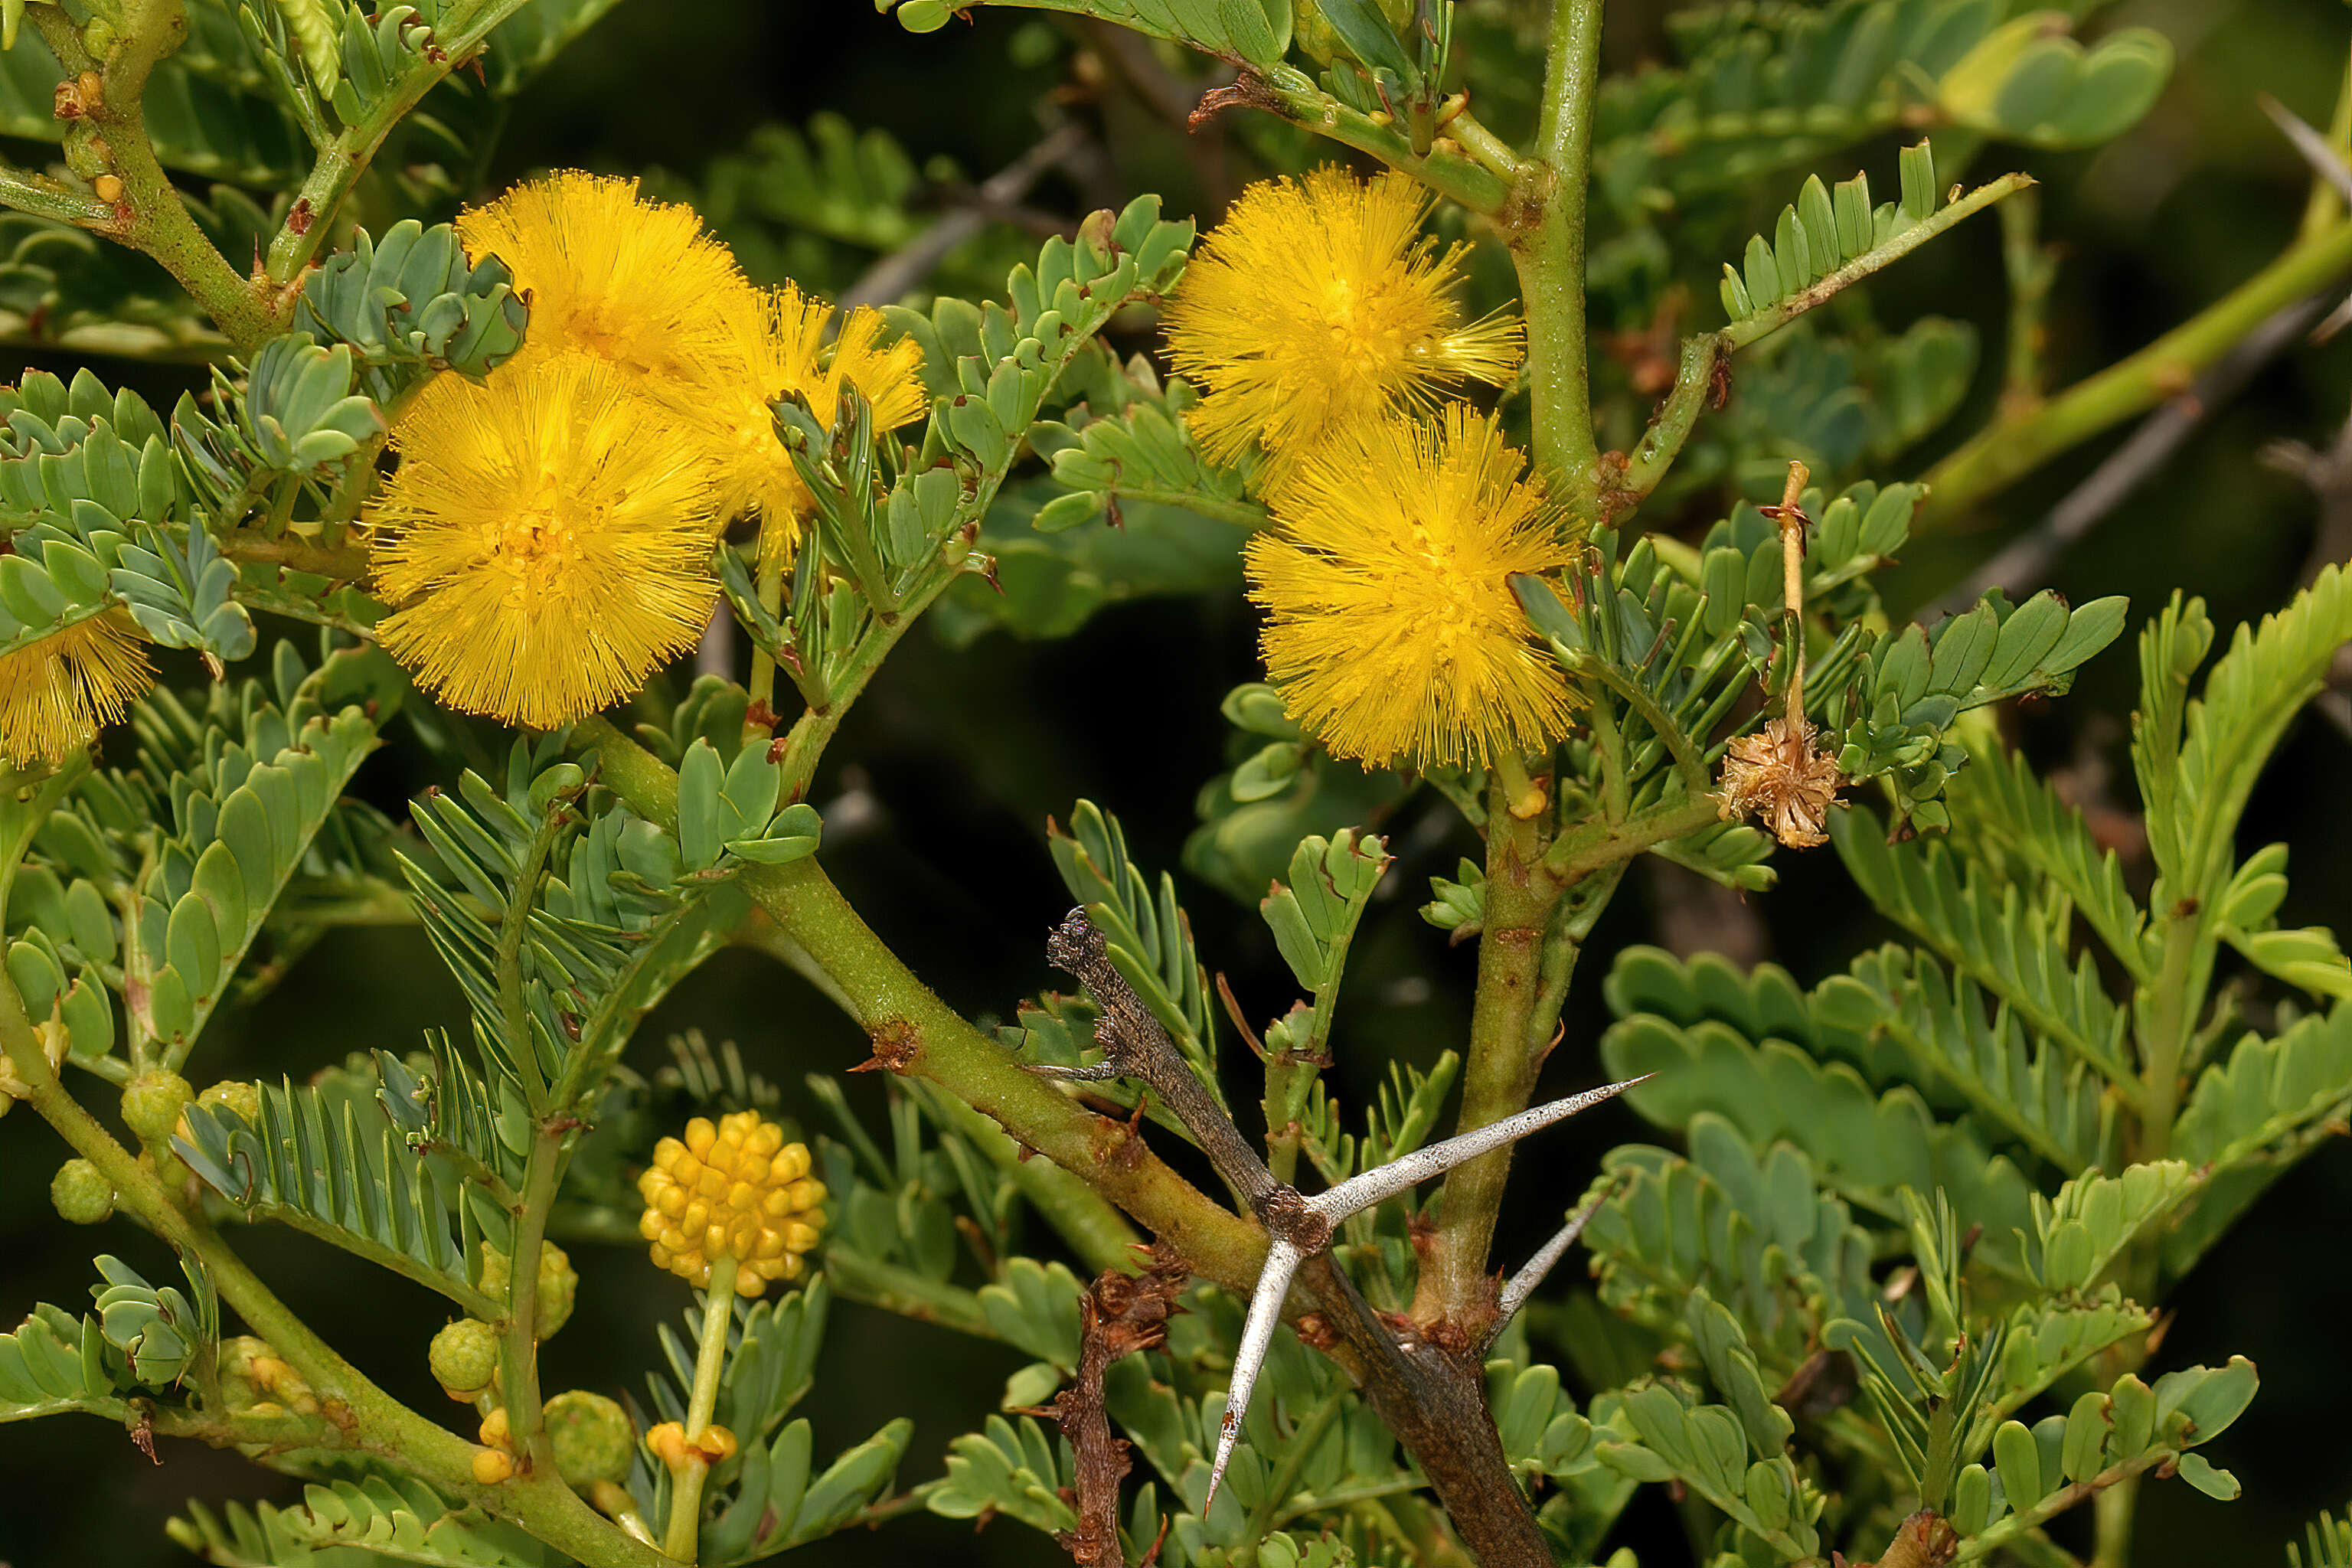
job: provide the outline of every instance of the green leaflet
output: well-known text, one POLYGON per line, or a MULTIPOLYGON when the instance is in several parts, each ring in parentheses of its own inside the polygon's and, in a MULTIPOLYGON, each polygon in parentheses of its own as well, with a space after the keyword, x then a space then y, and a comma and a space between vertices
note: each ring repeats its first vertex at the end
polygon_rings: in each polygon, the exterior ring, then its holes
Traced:
MULTIPOLYGON (((2149 800, 2149 844, 2167 884, 2179 896, 2211 897, 2226 876, 2232 837, 2256 779, 2295 713, 2319 691, 2333 649, 2352 637, 2352 574, 2331 564, 2284 610, 2264 617, 2258 626, 2241 626, 2209 675, 2200 698, 2187 704, 2184 722, 2155 690, 2143 694, 2152 714, 2144 723, 2146 750, 2136 744, 2135 756, 2144 781, 2153 770, 2171 775, 2149 800), (2181 724, 2176 766, 2169 766, 2174 723, 2181 724)), ((2192 601, 2149 632, 2150 647, 2170 647, 2176 637, 2186 639, 2177 653, 2143 653, 2143 670, 2161 666, 2165 673, 2147 682, 2181 691, 2210 636, 2200 605, 2192 601)))
POLYGON ((279 670, 282 707, 265 699, 260 682, 247 683, 241 701, 220 703, 200 721, 164 688, 150 695, 133 716, 147 771, 172 808, 173 832, 163 838, 139 879, 135 917, 125 929, 123 967, 132 1028, 163 1046, 167 1062, 184 1062, 274 906, 359 765, 379 745, 378 721, 390 718, 391 703, 327 706, 359 680, 380 681, 386 667, 373 650, 353 650, 305 675, 299 658, 279 670), (213 721, 234 718, 240 741, 202 755, 187 745, 213 721))
POLYGON ((2252 1363, 2235 1356, 2224 1368, 2199 1367, 2164 1374, 2152 1386, 2127 1373, 2105 1392, 2084 1393, 2065 1414, 2049 1415, 2030 1428, 2013 1420, 2001 1425, 1991 1438, 1992 1471, 1972 1464, 1973 1480, 1964 1472, 1951 1521, 1965 1536, 1955 1562, 1975 1562, 2079 1500, 2068 1485, 2118 1472, 2137 1473, 2170 1460, 2197 1489, 2227 1500, 2239 1491, 2235 1479, 2189 1450, 2226 1430, 2252 1400, 2258 1381, 2252 1363))
POLYGON ((1872 1300, 1872 1246, 1843 1200, 1819 1191, 1808 1157, 1784 1143, 1759 1157, 1736 1138, 1694 1139, 1690 1159, 1639 1145, 1613 1151, 1605 1163, 1611 1191, 1584 1232, 1602 1303, 1645 1323, 1680 1333, 1690 1290, 1700 1286, 1736 1314, 1760 1362, 1780 1377, 1792 1373, 1817 1344, 1822 1325, 1872 1300))
POLYGON ((1313 835, 1301 841, 1292 858, 1287 880, 1276 883, 1259 906, 1285 960, 1303 987, 1318 994, 1337 984, 1353 931, 1391 859, 1381 838, 1344 830, 1330 839, 1313 835))
POLYGON ((14 1332, 0 1336, 0 1422, 78 1411, 112 1416, 121 1410, 120 1394, 128 1379, 121 1352, 106 1342, 95 1319, 72 1315, 47 1303, 37 1303, 14 1332))
POLYGON ((2028 1220, 2031 1188, 2007 1157, 1990 1153, 1967 1124, 1939 1122, 1907 1085, 1880 1094, 1846 1064, 1819 1065, 1797 1047, 1775 1040, 1754 1046, 1717 1024, 1676 1030, 1658 1020, 1638 1017, 1617 1024, 1604 1038, 1601 1058, 1612 1078, 1658 1074, 1627 1095, 1645 1118, 1669 1128, 1689 1127, 1691 1137, 1735 1136, 1761 1150, 1786 1142, 1809 1154, 1824 1184, 1853 1203, 1892 1220, 1901 1215, 1900 1190, 1947 1190, 1964 1216, 1987 1227, 1981 1253, 1993 1267, 2015 1268, 2014 1248, 2008 1235, 2028 1220))
POLYGON ((2142 940, 2147 919, 2126 887, 2118 856, 2097 847, 2080 812, 2063 802, 2020 754, 1993 752, 1980 742, 1969 742, 1970 762, 1953 790, 1955 805, 1968 811, 1972 830, 1990 834, 2000 847, 2037 871, 2068 900, 2117 961, 2141 984, 2153 977, 2154 959, 2142 940))
POLYGON ((1069 421, 1061 437, 1067 443, 1050 452, 1055 480, 1068 491, 1044 505, 1033 521, 1038 532, 1055 532, 1106 516, 1118 525, 1122 500, 1169 506, 1249 528, 1265 525, 1264 507, 1244 498, 1248 467, 1228 470, 1211 464, 1200 452, 1181 416, 1199 399, 1190 384, 1180 380, 1161 387, 1152 368, 1139 357, 1126 369, 1138 391, 1122 409, 1094 411, 1094 417, 1069 421))
POLYGON ((512 1215, 469 1181, 446 1186, 385 1112, 371 1082, 350 1085, 331 1079, 311 1087, 260 1085, 260 1121, 252 1124, 225 1106, 190 1105, 173 1147, 197 1176, 253 1218, 278 1220, 441 1292, 471 1316, 494 1321, 504 1309, 478 1287, 483 1242, 508 1250, 512 1215))
POLYGON ((528 314, 504 263, 490 256, 470 268, 452 226, 444 223, 428 229, 411 218, 390 226, 380 240, 355 229, 352 249, 332 255, 305 276, 295 326, 320 341, 349 344, 368 365, 362 378, 369 395, 380 405, 391 403, 431 369, 449 368, 478 379, 515 353, 521 343, 528 314))
POLYGON ((1996 889, 1995 879, 1964 865, 1948 846, 1926 840, 1889 846, 1876 817, 1860 807, 1832 816, 1831 836, 1842 860, 1875 905, 2009 1006, 2038 1035, 2096 1068, 2112 1082, 2129 1087, 2134 1076, 2124 1054, 2128 1017, 2108 994, 2088 953, 2070 965, 2064 922, 2059 912, 2029 904, 2013 883, 1996 889))
MULTIPOLYGON (((400 857, 400 867, 426 931, 468 996, 478 1040, 497 1074, 530 1092, 559 1092, 576 1101, 594 1097, 638 1018, 713 949, 743 916, 746 903, 722 868, 689 868, 679 840, 619 807, 599 812, 584 834, 567 799, 585 777, 574 763, 546 765, 561 738, 513 748, 502 792, 470 770, 460 778, 457 795, 431 795, 416 802, 415 820, 432 858, 400 857), (505 941, 509 919, 522 921, 521 934, 505 941)), ((774 800, 773 767, 751 750, 752 769, 766 768, 765 799, 774 800)))
POLYGON ((1901 153, 1901 200, 1873 206, 1865 173, 1838 184, 1833 195, 1817 175, 1809 178, 1796 204, 1783 208, 1772 234, 1750 237, 1739 268, 1725 263, 1719 294, 1730 323, 1725 337, 1735 347, 1755 342, 1864 276, 1879 269, 2028 182, 2013 175, 1942 205, 1929 143, 1923 142, 1901 153))
POLYGON ((364 1549, 370 1557, 446 1568, 543 1568, 559 1558, 523 1531, 472 1508, 457 1508, 422 1481, 378 1474, 359 1481, 341 1479, 307 1486, 299 1507, 231 1502, 217 1515, 201 1502, 190 1501, 186 1515, 171 1521, 168 1532, 184 1547, 217 1562, 285 1564, 291 1568, 324 1567, 349 1559, 353 1549, 364 1549))
POLYGON ((1759 1454, 1750 1461, 1751 1444, 1738 1416, 1725 1406, 1692 1404, 1670 1384, 1653 1383, 1628 1393, 1609 1425, 1612 1439, 1601 1441, 1595 1449, 1601 1462, 1640 1481, 1681 1480, 1758 1539, 1777 1561, 1795 1562, 1814 1557, 1820 1544, 1814 1524, 1825 1500, 1797 1474, 1792 1461, 1782 1453, 1759 1454))
POLYGON ((1683 65, 1604 82, 1596 115, 1595 162, 1628 186, 1654 185, 1680 195, 1729 188, 1769 171, 1802 165, 1835 149, 1896 128, 1924 86, 1937 96, 1946 112, 1989 135, 2042 145, 2091 145, 2114 136, 2143 114, 2169 73, 2170 53, 2143 29, 2125 29, 2122 46, 2084 52, 2068 38, 2037 37, 2031 50, 1987 45, 2008 33, 2007 8, 1993 0, 1832 0, 1816 8, 1696 6, 1665 18, 1683 65))

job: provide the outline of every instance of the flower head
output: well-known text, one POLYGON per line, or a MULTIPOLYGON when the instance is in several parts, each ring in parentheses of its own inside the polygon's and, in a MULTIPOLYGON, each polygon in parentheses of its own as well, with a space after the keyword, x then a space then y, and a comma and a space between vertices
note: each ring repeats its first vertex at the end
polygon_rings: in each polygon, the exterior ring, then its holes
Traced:
POLYGON ((1326 432, 1401 405, 1428 407, 1442 391, 1470 380, 1499 384, 1519 363, 1520 326, 1503 313, 1468 323, 1452 292, 1464 247, 1439 251, 1419 230, 1430 199, 1410 177, 1391 171, 1363 184, 1345 169, 1326 166, 1298 179, 1263 181, 1245 191, 1193 258, 1165 317, 1171 361, 1177 372, 1202 384, 1208 394, 1186 419, 1211 457, 1229 463, 1257 438, 1282 466, 1326 432))
POLYGON ((558 728, 630 694, 658 667, 696 642, 716 590, 708 569, 711 517, 707 460, 691 431, 662 405, 632 391, 620 374, 596 361, 573 356, 504 367, 484 385, 446 375, 434 380, 394 432, 403 461, 370 515, 387 536, 374 554, 378 586, 395 609, 377 628, 383 645, 449 705, 535 729, 558 728))
POLYGON ((1278 529, 1251 540, 1244 555, 1252 598, 1270 615, 1261 647, 1289 712, 1336 753, 1380 765, 1485 764, 1495 752, 1536 750, 1563 731, 1571 699, 1561 670, 1537 643, 1507 576, 1556 572, 1569 558, 1552 510, 1492 420, 1458 403, 1433 426, 1395 414, 1347 427, 1307 455, 1269 497, 1278 529))
POLYGON ((88 742, 100 728, 121 718, 128 703, 146 690, 154 673, 128 619, 110 610, 74 623, 30 646, 0 658, 0 759, 16 767, 52 764, 88 742))
POLYGON ((801 515, 811 500, 789 455, 776 437, 770 405, 788 392, 801 393, 821 424, 830 425, 844 385, 854 387, 870 404, 877 430, 894 429, 924 414, 929 403, 921 377, 921 347, 910 338, 884 342, 885 320, 879 311, 862 306, 845 313, 829 359, 824 351, 824 329, 832 309, 789 284, 766 295, 756 315, 738 322, 734 359, 747 368, 710 381, 702 403, 716 439, 717 513, 722 520, 755 510, 762 517, 762 562, 779 559, 798 538, 801 515))
POLYGON ((496 200, 461 214, 456 227, 472 260, 495 254, 513 273, 518 289, 528 293, 530 315, 521 360, 579 353, 604 359, 635 378, 676 384, 707 373, 712 362, 731 353, 734 323, 758 304, 727 247, 707 233, 690 207, 645 201, 635 180, 559 171, 515 186, 496 200))
POLYGON ((656 1146, 652 1165, 639 1179, 639 1190, 647 1205, 639 1226, 656 1264, 697 1285, 708 1285, 714 1258, 731 1256, 741 1265, 734 1289, 744 1297, 758 1297, 771 1280, 797 1279, 824 1224, 824 1186, 809 1175, 812 1161, 805 1144, 785 1142, 781 1129, 750 1110, 729 1115, 716 1124, 702 1117, 688 1121, 683 1141, 665 1137, 656 1146))

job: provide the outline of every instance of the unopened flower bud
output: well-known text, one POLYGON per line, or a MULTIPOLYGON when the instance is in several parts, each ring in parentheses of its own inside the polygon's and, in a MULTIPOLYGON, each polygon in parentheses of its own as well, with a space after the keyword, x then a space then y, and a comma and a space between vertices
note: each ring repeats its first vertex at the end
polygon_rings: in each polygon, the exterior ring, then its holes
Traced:
POLYGON ((451 1398, 467 1404, 479 1395, 496 1377, 500 1339, 488 1324, 468 1318, 449 1323, 436 1335, 430 1345, 428 1359, 433 1374, 451 1398))
MULTIPOLYGON (((577 1275, 562 1249, 551 1242, 541 1243, 534 1315, 536 1337, 543 1341, 552 1336, 568 1321, 576 1300, 577 1275)), ((487 1242, 483 1243, 484 1262, 479 1289, 495 1300, 506 1300, 511 1287, 511 1263, 508 1256, 487 1242)))
POLYGON ((84 1225, 99 1224, 112 1215, 115 1195, 113 1185, 88 1159, 74 1158, 62 1164, 52 1180, 51 1199, 58 1215, 70 1223, 84 1225))
POLYGON ((635 1431, 625 1411, 615 1401, 592 1392, 573 1390, 556 1394, 544 1405, 544 1425, 560 1474, 566 1484, 577 1490, 593 1488, 596 1483, 619 1481, 627 1472, 635 1445, 635 1431))
POLYGON ((170 1138, 177 1127, 185 1106, 193 1098, 193 1090, 185 1079, 174 1072, 152 1070, 134 1076, 126 1086, 121 1102, 121 1120, 151 1152, 168 1152, 170 1138))
POLYGON ((497 1449, 485 1447, 477 1450, 472 1458, 471 1467, 472 1475, 478 1483, 486 1486, 496 1485, 508 1479, 515 1471, 514 1460, 509 1454, 497 1449))

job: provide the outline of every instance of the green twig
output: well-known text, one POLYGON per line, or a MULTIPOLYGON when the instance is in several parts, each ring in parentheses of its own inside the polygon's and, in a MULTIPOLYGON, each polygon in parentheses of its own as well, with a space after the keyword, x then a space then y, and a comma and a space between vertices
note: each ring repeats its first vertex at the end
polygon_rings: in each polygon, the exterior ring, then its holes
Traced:
POLYGON ((710 1426, 728 1345, 740 1260, 724 1252, 711 1260, 698 1347, 695 1374, 684 1431, 688 1452, 682 1464, 672 1470, 673 1485, 663 1551, 669 1557, 689 1564, 696 1561, 703 1483, 711 1466, 696 1447, 710 1426))
POLYGON ((1796 292, 1755 313, 1729 324, 1723 332, 1725 342, 1732 349, 1743 348, 1767 336, 1863 278, 1881 269, 1985 207, 2033 184, 2032 176, 2015 172, 1978 188, 1796 292))
POLYGON ((1915 532, 1922 532, 2016 480, 2057 454, 2150 408, 2189 385, 2194 377, 2277 311, 2330 285, 2352 268, 2352 223, 2343 223, 2297 243, 2244 284, 2143 350, 2044 402, 2027 418, 1996 422, 1937 464, 1924 478, 1930 492, 1915 520, 1915 532))
POLYGON ((1547 88, 1534 161, 1519 190, 1533 210, 1510 238, 1526 317, 1532 436, 1536 459, 1565 482, 1571 525, 1584 532, 1599 521, 1599 465, 1591 412, 1585 306, 1586 197, 1590 169, 1592 103, 1597 87, 1601 0, 1559 0, 1553 12, 1547 54, 1547 88))
MULTIPOLYGON (((1472 158, 1433 149, 1428 156, 1416 155, 1403 132, 1343 104, 1295 72, 1284 72, 1285 80, 1257 84, 1258 100, 1306 129, 1365 153, 1421 181, 1432 189, 1472 211, 1491 216, 1500 211, 1511 195, 1511 184, 1472 158)), ((1236 89, 1236 102, 1255 101, 1246 84, 1236 89)))
POLYGON ((157 158, 145 127, 142 97, 152 72, 184 43, 189 26, 182 0, 125 0, 118 39, 103 64, 91 58, 63 8, 46 5, 31 6, 28 14, 68 75, 97 74, 103 86, 94 101, 87 101, 73 135, 103 158, 106 178, 121 182, 104 221, 84 226, 146 254, 163 266, 242 352, 249 353, 278 329, 278 320, 264 292, 240 275, 202 233, 157 158))
MULTIPOLYGON (((876 1064, 929 1081, 995 1121, 1025 1148, 1043 1155, 1134 1216, 1181 1252, 1196 1273, 1245 1290, 1255 1279, 1266 1247, 1263 1231, 1216 1205, 1166 1165, 1122 1124, 1096 1115, 1019 1065, 921 984, 847 904, 813 858, 784 865, 747 868, 740 885, 791 940, 827 973, 874 1044, 876 1064)), ((642 816, 673 829, 677 819, 677 776, 668 767, 600 717, 575 726, 575 734, 598 752, 601 779, 642 816)))

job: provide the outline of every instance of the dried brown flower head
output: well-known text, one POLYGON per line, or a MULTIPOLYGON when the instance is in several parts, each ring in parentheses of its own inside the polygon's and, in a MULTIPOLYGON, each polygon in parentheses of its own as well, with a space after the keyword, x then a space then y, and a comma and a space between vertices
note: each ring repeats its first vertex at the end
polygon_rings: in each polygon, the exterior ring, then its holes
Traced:
POLYGON ((1769 720, 1760 732, 1731 741, 1723 768, 1720 816, 1727 820, 1750 811, 1765 821, 1777 839, 1790 847, 1811 847, 1827 841, 1822 830, 1826 813, 1843 780, 1833 758, 1813 750, 1814 725, 1800 719, 1793 731, 1783 718, 1769 720))

